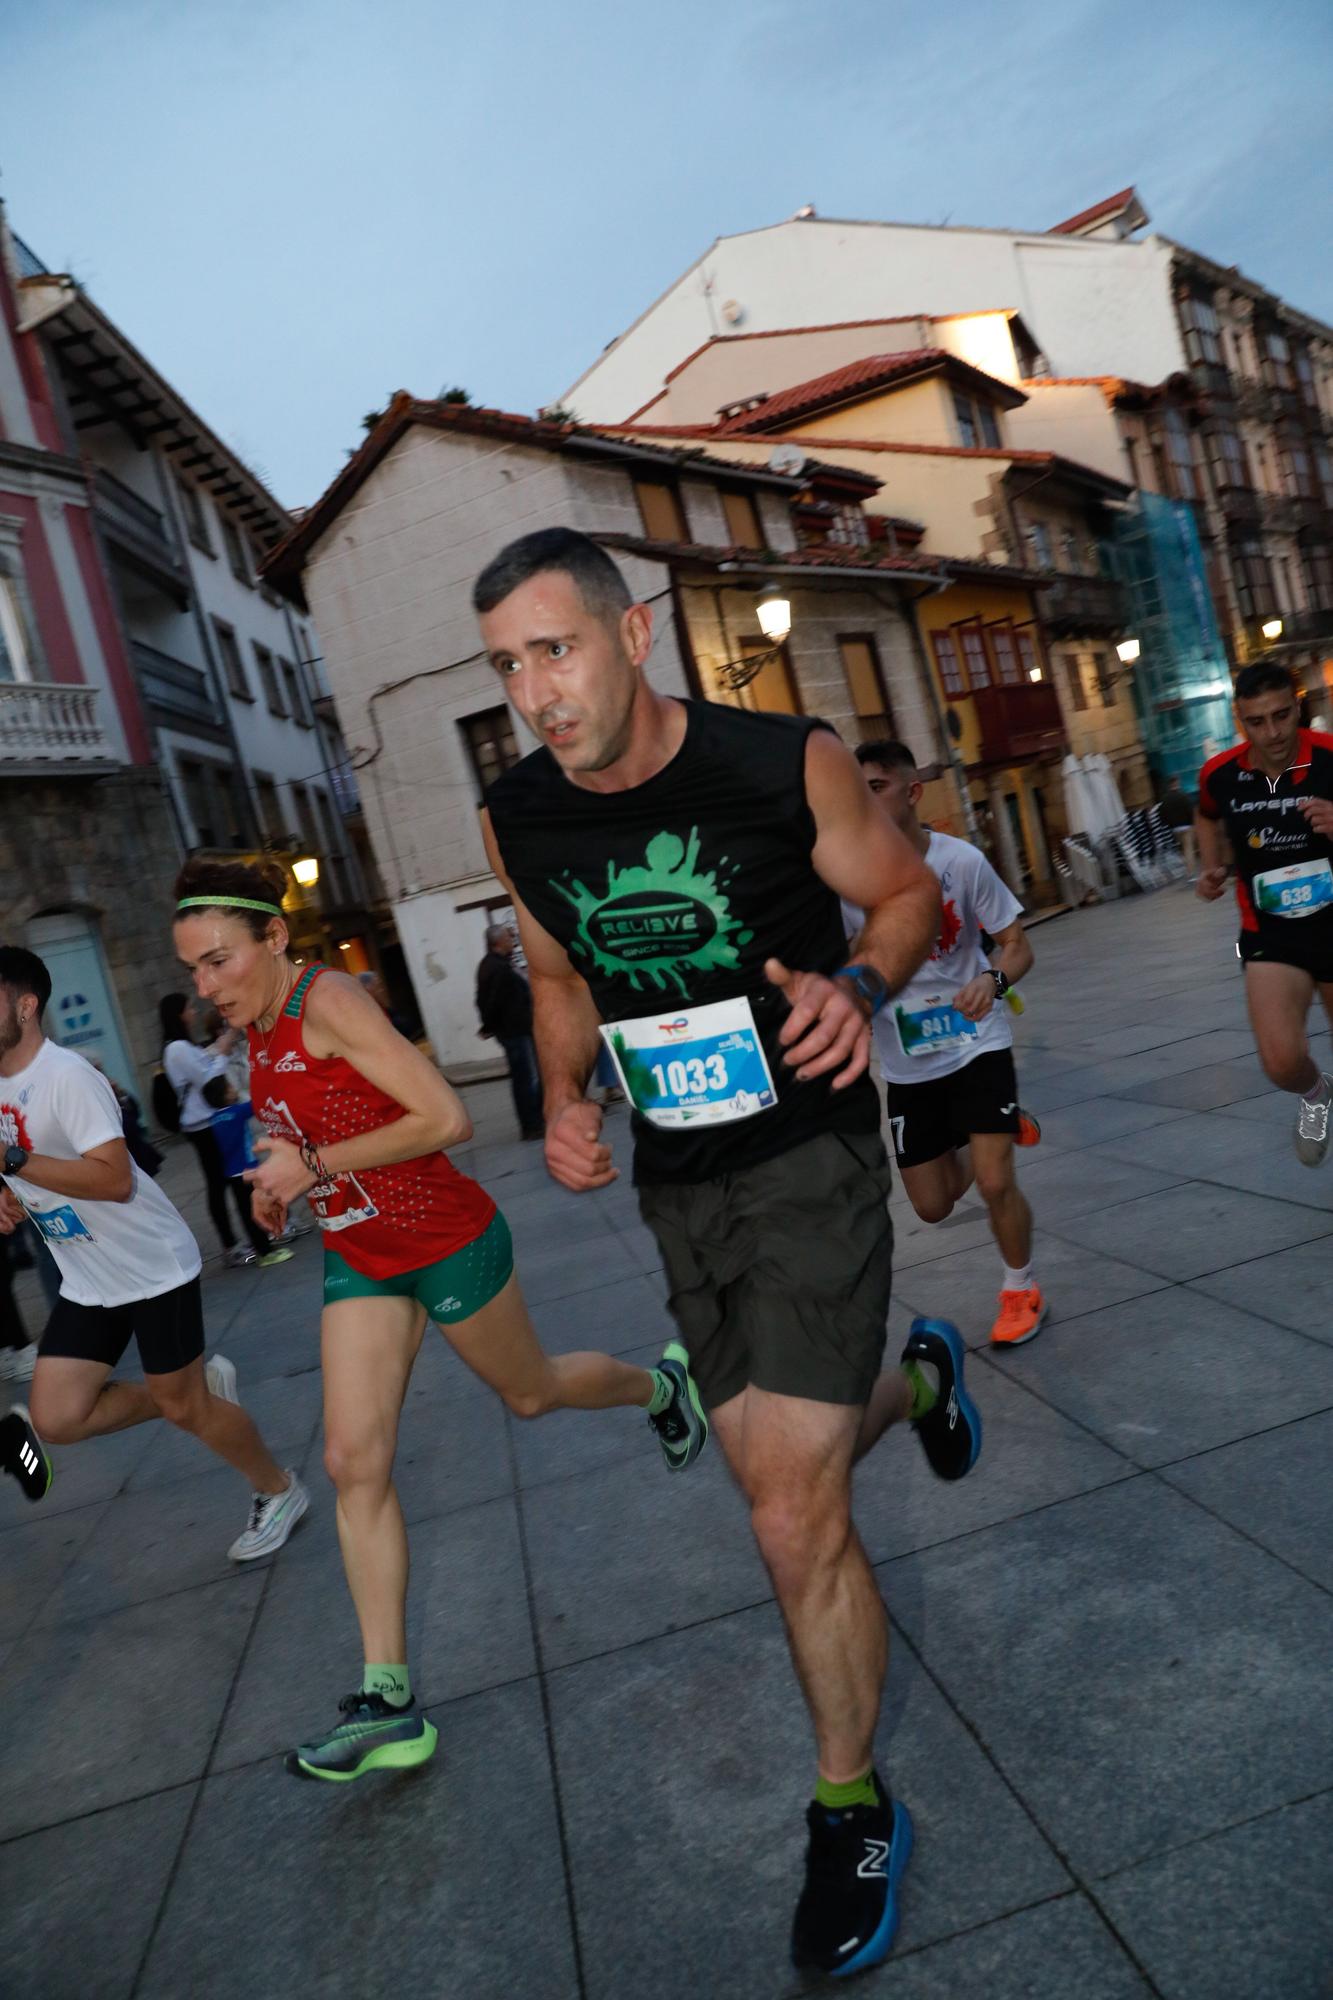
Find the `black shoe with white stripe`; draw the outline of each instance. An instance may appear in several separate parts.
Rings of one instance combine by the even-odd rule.
[[[913,1847],[913,1826],[906,1807],[892,1799],[877,1774],[873,1774],[877,1805],[857,1805],[835,1812],[814,1801],[806,1813],[809,1832],[805,1885],[796,1909],[792,1937],[792,1959],[797,1968],[845,1978],[880,1964],[891,1950],[899,1920],[899,1887]]]
[[[10,1473],[18,1482],[26,1498],[35,1503],[44,1498],[50,1487],[53,1475],[49,1459],[31,1422],[26,1406],[16,1402],[0,1423],[0,1469]]]

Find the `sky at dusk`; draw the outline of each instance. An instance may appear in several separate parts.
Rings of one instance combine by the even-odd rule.
[[[119,0],[0,0],[4,85],[0,181],[11,225],[51,268],[68,270],[288,506],[313,501],[361,435],[360,419],[400,386],[426,396],[460,384],[477,400],[529,412],[556,395],[718,236],[781,220],[808,201],[830,216],[1039,229],[1133,182],[1159,230],[1249,274],[1306,311],[1333,322],[1333,184],[1327,114],[1333,97],[1333,8],[1324,0],[1272,0],[1263,9],[1184,0],[957,1],[932,11],[884,0],[693,0],[450,5],[437,0]]]

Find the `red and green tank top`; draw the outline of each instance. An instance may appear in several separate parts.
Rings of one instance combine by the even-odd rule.
[[[325,1237],[356,1272],[372,1278],[392,1277],[437,1262],[479,1238],[496,1214],[495,1202],[477,1183],[457,1170],[442,1151],[386,1166],[333,1174],[307,1196]],[[302,1024],[305,1004],[312,985],[328,968],[313,965],[302,974],[267,1038],[250,1026],[251,1097],[256,1115],[269,1135],[297,1144],[306,1138],[320,1151],[402,1118],[404,1108],[340,1056],[317,1058],[305,1046]]]

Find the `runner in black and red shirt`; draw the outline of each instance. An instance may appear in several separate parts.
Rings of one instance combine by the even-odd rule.
[[[1319,1166],[1329,1151],[1331,1079],[1320,1072],[1310,1053],[1306,1022],[1316,987],[1333,1022],[1333,736],[1300,727],[1298,694],[1290,671],[1274,662],[1243,668],[1235,684],[1236,715],[1246,740],[1206,762],[1200,775],[1197,823],[1202,864],[1195,891],[1209,902],[1223,896],[1230,863],[1234,865],[1241,918],[1239,954],[1244,964],[1248,1007],[1262,1066],[1272,1083],[1299,1096],[1295,1149],[1303,1164]]]

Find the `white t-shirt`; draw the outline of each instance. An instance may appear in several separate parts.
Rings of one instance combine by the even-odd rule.
[[[983,928],[993,936],[1016,920],[1022,907],[980,851],[966,841],[932,831],[925,859],[940,881],[942,897],[942,929],[929,958],[873,1022],[874,1045],[885,1079],[908,1085],[956,1072],[984,1052],[1013,1046],[1008,1009],[1003,1002],[994,1005],[972,1034],[964,1034],[952,1008],[953,997],[964,985],[990,967],[979,936]],[[857,934],[864,920],[861,912],[844,903],[843,913],[849,939]]]
[[[163,1294],[199,1275],[201,1254],[189,1228],[161,1189],[130,1160],[134,1191],[125,1203],[55,1194],[18,1177],[0,1175],[34,1221],[61,1270],[61,1296],[87,1306],[116,1306]],[[31,1153],[72,1160],[123,1135],[121,1113],[109,1082],[81,1056],[48,1040],[23,1072],[0,1079],[0,1146],[21,1145]]]
[[[181,1038],[167,1045],[163,1055],[163,1071],[181,1103],[181,1130],[187,1132],[203,1129],[212,1123],[213,1109],[202,1094],[202,1085],[227,1073],[227,1058]]]

